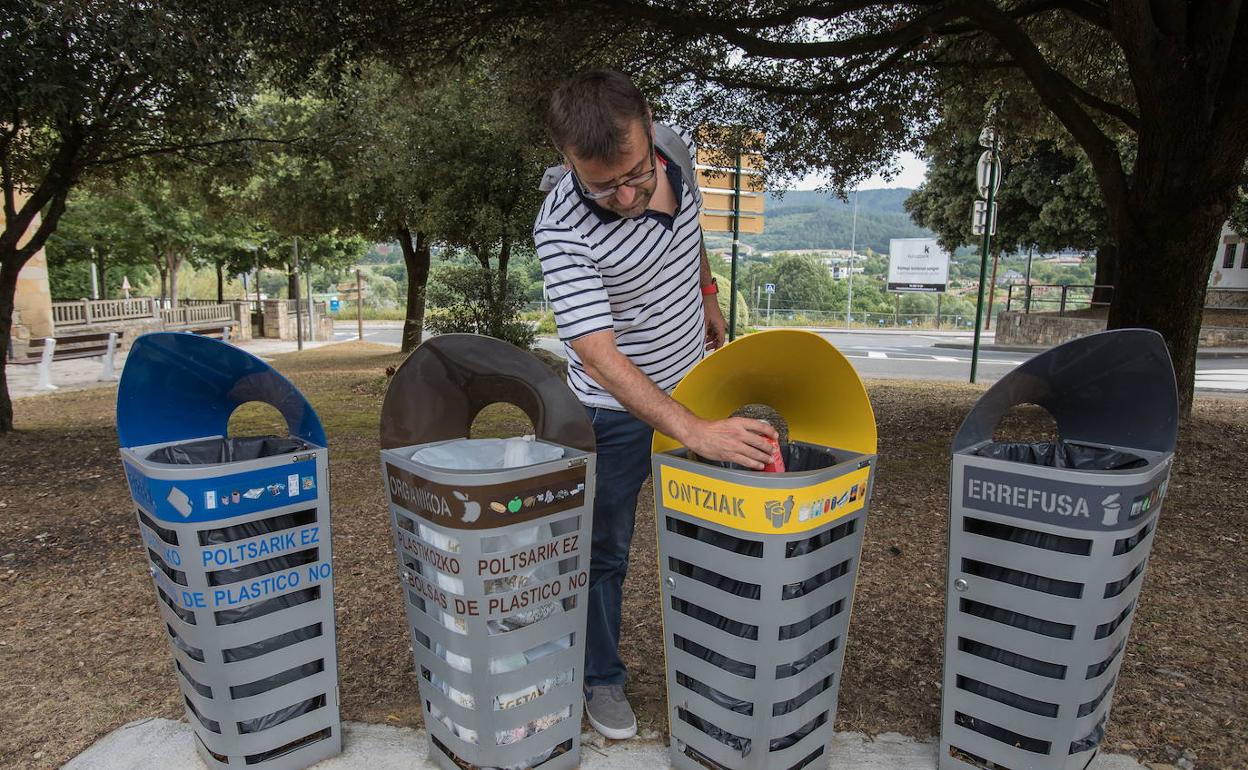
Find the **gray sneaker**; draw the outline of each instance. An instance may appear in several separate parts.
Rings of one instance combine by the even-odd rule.
[[[637,732],[637,722],[633,711],[624,694],[623,687],[618,685],[604,685],[585,688],[585,699],[586,711],[590,724],[604,737],[614,740],[622,740],[634,737]]]

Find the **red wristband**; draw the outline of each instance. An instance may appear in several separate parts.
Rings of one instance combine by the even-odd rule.
[[[702,295],[707,296],[719,293],[718,292],[717,280],[713,277],[711,283],[700,287]]]

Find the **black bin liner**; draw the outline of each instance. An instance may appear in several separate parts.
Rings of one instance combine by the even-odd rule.
[[[276,456],[311,449],[310,445],[300,439],[274,436],[205,439],[160,448],[153,451],[145,458],[150,462],[179,465],[196,465],[230,463]]]
[[[278,710],[270,714],[249,720],[239,721],[237,725],[240,734],[250,734],[274,727],[290,720],[308,713],[324,706],[327,698],[322,694]]]
[[[1054,442],[1038,442],[1034,443],[1014,442],[989,443],[975,452],[978,456],[1039,466],[1085,470],[1121,470],[1142,467],[1148,463],[1145,459],[1127,452],[1058,440]]]

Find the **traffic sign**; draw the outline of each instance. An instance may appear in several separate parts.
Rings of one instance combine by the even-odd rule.
[[[769,294],[774,294],[776,289],[775,284],[773,283],[766,283],[764,287],[764,291]]]
[[[748,152],[739,154],[721,148],[737,143],[726,129],[705,125],[697,133],[696,179],[703,201],[700,223],[705,232],[735,232],[753,234],[763,233],[764,224],[764,162],[761,154]],[[763,137],[754,135],[751,144],[760,145]]]
[[[972,234],[981,236],[984,232],[985,223],[987,220],[987,202],[983,200],[976,200],[973,207],[972,218]],[[995,201],[992,206],[990,235],[995,235],[997,224],[997,206]]]
[[[988,193],[990,177],[995,177],[992,189],[994,195],[1000,188],[1002,173],[1001,161],[995,158],[991,149],[981,153],[977,167],[977,184],[980,197],[988,198]],[[995,176],[993,173],[995,166]]]

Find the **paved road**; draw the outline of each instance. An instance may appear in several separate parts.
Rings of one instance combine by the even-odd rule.
[[[969,376],[971,350],[934,347],[941,342],[970,342],[970,335],[896,334],[821,332],[848,358],[862,377],[966,381]],[[1202,359],[1198,361],[1196,386],[1199,391],[1248,394],[1248,357],[1227,359]],[[991,383],[1028,358],[1030,353],[983,351],[979,357],[978,380]],[[399,345],[402,329],[366,324],[364,338],[370,342]],[[338,325],[335,337],[343,341],[357,338],[354,325]],[[552,338],[541,338],[538,345],[558,354],[563,352],[562,344]]]

